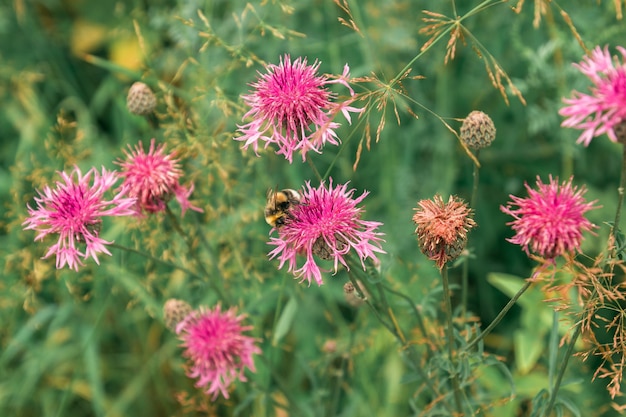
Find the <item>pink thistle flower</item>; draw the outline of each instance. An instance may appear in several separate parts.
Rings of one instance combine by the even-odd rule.
[[[98,265],[98,253],[110,254],[105,245],[113,243],[98,237],[103,216],[123,216],[132,215],[135,199],[127,197],[124,187],[108,201],[103,195],[115,184],[119,177],[116,172],[102,168],[102,175],[94,167],[83,176],[79,168],[75,166],[71,173],[59,172],[63,181],[57,181],[55,189],[45,186],[42,191],[38,191],[39,197],[34,197],[38,207],[34,209],[28,206],[29,217],[22,223],[25,230],[38,230],[35,241],[42,240],[49,234],[58,235],[58,241],[48,249],[42,260],[56,254],[56,268],[60,269],[66,265],[77,271],[79,266],[83,264],[80,258],[86,259],[91,256]],[[79,248],[84,247],[84,252]]]
[[[349,66],[345,65],[342,75],[331,79],[325,75],[316,75],[320,65],[318,61],[308,66],[306,58],[297,58],[292,62],[289,55],[281,57],[279,65],[270,64],[266,66],[266,74],[259,73],[258,81],[249,85],[255,89],[241,98],[251,109],[244,115],[244,119],[251,118],[251,122],[237,127],[242,136],[233,139],[245,142],[242,149],[247,149],[251,144],[256,154],[261,140],[266,148],[271,142],[278,146],[277,154],[282,154],[291,164],[294,152],[300,151],[304,162],[307,152],[311,150],[320,153],[323,146],[327,143],[338,145],[339,141],[335,131],[340,125],[332,120],[340,111],[351,124],[350,112],[358,113],[363,110],[350,106],[354,98],[339,102],[333,102],[338,97],[325,87],[329,84],[341,84],[349,89],[351,98],[355,95],[349,83]]]
[[[626,65],[620,63],[617,57],[612,59],[606,46],[603,51],[598,45],[593,51],[591,56],[585,56],[580,64],[573,64],[593,82],[594,86],[590,88],[591,94],[584,94],[577,91],[572,92],[574,97],[562,100],[568,105],[562,108],[558,113],[567,118],[562,122],[562,126],[575,128],[583,130],[577,142],[588,146],[592,139],[605,133],[614,142],[620,141],[615,131],[621,123],[626,122]],[[622,47],[616,47],[622,56],[622,62],[626,57],[626,49]]]
[[[166,154],[164,143],[156,146],[154,137],[151,141],[149,150],[146,154],[140,141],[134,149],[128,144],[129,151],[125,150],[126,160],[119,160],[115,163],[122,167],[121,175],[124,179],[123,185],[128,187],[130,195],[136,197],[136,215],[140,215],[143,211],[153,213],[164,211],[167,203],[173,195],[181,206],[182,216],[189,209],[199,212],[204,211],[190,203],[189,198],[194,189],[193,183],[187,188],[180,185],[179,181],[183,174],[178,161],[175,157],[175,153]]]
[[[446,263],[457,258],[466,247],[469,231],[476,226],[472,211],[464,201],[454,196],[450,196],[446,204],[440,195],[435,195],[432,200],[420,200],[412,219],[416,225],[416,232],[420,249],[430,260],[434,261],[439,269],[443,268]]]
[[[257,339],[244,335],[243,332],[251,330],[253,326],[242,326],[241,323],[246,315],[236,315],[236,308],[231,308],[223,313],[219,304],[213,309],[202,308],[193,311],[176,326],[176,332],[183,343],[184,351],[183,356],[190,360],[190,366],[187,372],[188,377],[197,379],[196,387],[202,387],[207,386],[206,394],[212,395],[212,400],[216,399],[221,392],[225,399],[229,397],[227,389],[235,380],[246,381],[244,371],[247,367],[251,372],[256,372],[252,354],[261,354],[261,349],[255,345]]]
[[[353,249],[361,260],[361,264],[365,270],[364,259],[369,258],[378,263],[375,252],[384,253],[380,245],[382,233],[375,231],[383,223],[361,220],[363,209],[356,206],[370,193],[366,192],[353,199],[354,189],[347,190],[348,184],[333,186],[331,178],[327,189],[323,182],[316,190],[307,182],[302,197],[301,203],[294,206],[289,212],[288,221],[278,229],[279,238],[272,237],[269,244],[277,247],[269,253],[270,259],[277,257],[280,261],[279,270],[287,262],[289,272],[293,272],[296,277],[302,277],[300,282],[307,280],[310,286],[312,277],[320,287],[323,283],[320,269],[313,256],[314,254],[325,260],[333,260],[335,274],[340,263],[349,269],[345,256]],[[299,268],[297,264],[297,254],[303,254],[306,262]]]
[[[528,194],[528,198],[522,198],[510,195],[512,201],[499,208],[505,213],[512,216],[516,219],[508,223],[516,233],[514,237],[507,239],[509,242],[520,245],[527,254],[534,253],[548,259],[552,259],[566,252],[579,251],[582,240],[582,231],[589,231],[597,227],[584,217],[584,213],[598,207],[593,205],[596,201],[586,202],[583,196],[586,191],[584,186],[580,188],[572,185],[573,177],[559,185],[558,179],[553,179],[551,175],[549,184],[545,184],[537,177],[537,190],[531,189],[529,185],[525,184]]]

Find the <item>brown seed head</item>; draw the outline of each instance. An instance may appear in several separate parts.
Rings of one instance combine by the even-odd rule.
[[[480,111],[472,111],[464,120],[460,130],[460,136],[462,141],[469,147],[473,149],[480,149],[489,146],[495,138],[496,134],[496,129],[494,123],[488,115]]]
[[[465,247],[468,232],[477,225],[472,217],[473,213],[464,201],[453,196],[445,204],[441,196],[435,195],[432,200],[421,200],[418,204],[412,219],[416,225],[416,232],[420,249],[428,258],[436,262],[437,266],[441,269],[446,263],[455,259],[459,256]]]
[[[142,82],[135,82],[130,88],[127,97],[127,108],[131,113],[144,116],[152,113],[156,107],[157,102],[156,97],[148,85]]]

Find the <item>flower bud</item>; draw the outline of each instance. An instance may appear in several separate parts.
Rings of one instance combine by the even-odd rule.
[[[353,283],[349,281],[345,283],[343,288],[344,292],[345,299],[348,304],[353,307],[358,307],[365,303],[368,298],[368,294],[365,288],[361,282],[357,281],[359,288],[364,294],[360,296],[357,290]]]
[[[157,102],[156,97],[148,85],[142,82],[135,82],[130,88],[127,97],[127,108],[133,114],[145,116],[151,114],[156,107]]]
[[[496,129],[494,123],[488,115],[480,111],[472,111],[464,120],[460,130],[460,135],[461,139],[469,148],[476,149],[481,149],[490,145],[496,137]]]
[[[167,328],[175,332],[178,324],[183,320],[191,313],[192,309],[190,305],[184,301],[176,299],[168,299],[163,308],[163,312],[165,324]]]

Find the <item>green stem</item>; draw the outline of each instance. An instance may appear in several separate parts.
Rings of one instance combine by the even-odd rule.
[[[196,263],[204,276],[205,277],[203,281],[208,282],[210,286],[216,293],[220,299],[225,305],[225,307],[232,305],[229,299],[225,295],[221,288],[217,285],[218,273],[211,276],[203,264],[198,257],[194,248],[187,234],[185,234],[176,217],[167,204],[166,207],[166,214],[170,222],[176,231],[185,242],[189,250],[189,254],[192,258],[196,259]]]
[[[268,371],[276,385],[285,397],[290,405],[292,405],[296,412],[296,415],[304,415],[308,416],[312,415],[308,412],[305,412],[305,409],[299,406],[297,399],[292,395],[293,390],[289,386],[289,384],[284,381],[281,375],[277,372],[275,367],[262,355],[256,356],[260,361],[265,363]],[[266,392],[270,391],[268,387]]]
[[[454,332],[451,301],[451,296],[448,279],[448,269],[446,264],[441,269],[441,273],[443,285],[443,295],[445,304],[447,325],[446,330],[448,342],[448,352],[449,360],[452,366],[451,378],[454,392],[454,397],[457,410],[459,415],[463,415],[463,411],[461,399],[461,394],[457,371],[456,368],[456,362],[454,358]]]
[[[385,311],[389,316],[389,320],[392,324],[388,323],[382,316],[371,301],[370,299],[365,299],[366,303],[377,319],[401,344],[404,349],[408,352],[407,356],[415,371],[419,373],[420,377],[424,382],[426,386],[433,396],[433,398],[441,398],[441,395],[434,386],[431,381],[431,377],[426,374],[413,346],[409,345],[399,330],[394,326],[395,322],[391,316],[391,310]],[[348,275],[357,292],[360,296],[364,296],[363,291],[352,271],[356,267],[361,266],[350,257],[346,258],[351,269],[347,269]],[[451,416],[453,413],[448,404],[444,401],[442,404]]]
[[[311,158],[307,158],[307,162],[311,168],[313,172],[317,178],[321,183],[322,179],[322,178],[319,172],[312,161]]]
[[[619,224],[621,217],[621,212],[623,204],[625,191],[626,187],[626,145],[623,145],[623,156],[621,174],[620,180],[620,184],[618,188],[618,204],[616,210],[615,218],[611,233],[615,241],[614,243],[616,244],[616,235],[619,230]]]
[[[551,390],[549,402],[543,416],[548,417],[553,409],[560,386],[568,364],[568,362],[571,356],[576,342],[582,331],[582,319],[576,329],[569,344],[564,357],[561,365],[554,385]]]
[[[549,403],[543,416],[548,417],[552,411],[566,369],[574,348],[575,343],[582,332],[583,320],[581,319],[569,344],[561,365],[554,385],[551,389]],[[611,250],[611,257],[615,258],[616,254],[617,232],[619,231],[619,227],[626,186],[626,146],[623,146],[622,163],[620,182],[618,189],[618,202],[616,210],[614,223],[611,229],[611,235],[613,239],[613,247]],[[610,264],[608,273],[612,275],[613,271],[613,263]],[[597,296],[594,290],[588,300],[592,300]]]
[[[468,300],[469,272],[469,257],[467,257],[463,263],[462,276],[461,305],[462,309],[461,313],[461,317],[465,318],[467,311]],[[470,208],[475,211],[475,206],[477,197],[479,180],[479,171],[480,169],[478,165],[474,163],[473,166],[473,181],[472,192],[470,200]],[[475,155],[477,160],[479,156],[479,150],[476,150]]]
[[[384,289],[392,294],[393,294],[402,298],[410,304],[416,318],[418,325],[423,337],[426,339],[428,335],[425,325],[418,307],[411,298],[400,292],[394,290],[388,286],[384,286]],[[430,354],[434,353],[434,349],[430,343],[426,343],[427,349]]]
[[[490,323],[488,327],[474,338],[465,348],[467,351],[473,347],[481,340],[493,330],[500,322],[506,314],[517,301],[526,290],[531,286],[532,282],[527,279],[524,285],[513,297],[499,313],[494,320]]]
[[[161,264],[184,272],[193,277],[197,279],[202,280],[203,278],[195,272],[181,266],[155,257],[148,253],[128,247],[114,243],[107,246],[122,250],[126,252],[133,253],[141,256],[145,258]]]

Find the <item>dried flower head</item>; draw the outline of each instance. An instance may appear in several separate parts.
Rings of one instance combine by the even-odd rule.
[[[148,85],[142,82],[135,82],[130,88],[127,97],[127,108],[131,113],[144,116],[152,113],[156,107],[157,102],[156,97]]]
[[[479,111],[472,111],[463,121],[460,131],[461,140],[469,147],[473,149],[481,149],[490,146],[496,135],[496,129],[494,124],[490,117],[486,113]]]
[[[122,167],[120,175],[124,177],[124,186],[128,187],[130,195],[137,198],[136,207],[136,214],[140,215],[143,211],[151,213],[160,212],[165,210],[167,202],[174,196],[181,206],[183,216],[188,208],[198,212],[204,211],[190,203],[189,198],[194,189],[193,183],[186,187],[180,185],[179,181],[183,174],[178,161],[175,157],[175,153],[166,154],[164,143],[156,146],[154,137],[151,141],[149,150],[146,154],[140,141],[134,149],[129,146],[129,150],[124,152],[126,156],[126,160],[119,160],[115,163]]]
[[[113,243],[99,237],[103,217],[132,215],[135,199],[126,196],[127,189],[123,187],[110,199],[105,199],[104,195],[117,181],[119,177],[115,171],[107,171],[103,166],[101,175],[94,167],[83,176],[79,168],[75,167],[71,173],[59,172],[63,181],[57,181],[55,189],[45,186],[43,190],[38,192],[39,196],[34,198],[38,208],[28,207],[29,216],[23,223],[25,230],[38,230],[35,241],[42,240],[48,235],[58,235],[58,241],[48,249],[43,259],[56,254],[56,267],[60,269],[67,265],[74,270],[78,270],[78,266],[83,264],[80,258],[86,259],[91,256],[98,265],[98,253],[110,254],[105,245]]]
[[[382,233],[375,231],[383,223],[361,220],[363,209],[356,206],[369,194],[365,192],[360,196],[353,199],[354,189],[348,190],[346,184],[334,186],[331,178],[328,187],[322,182],[318,188],[312,188],[308,182],[302,195],[302,202],[291,209],[290,218],[278,231],[279,238],[272,237],[269,244],[277,247],[269,253],[270,258],[278,257],[280,261],[279,269],[287,262],[289,272],[293,272],[296,277],[301,277],[302,281],[307,280],[310,285],[312,277],[319,286],[323,284],[320,268],[317,264],[314,255],[334,262],[334,271],[337,271],[339,263],[349,268],[346,258],[352,250],[357,254],[365,270],[364,259],[369,258],[377,262],[376,253],[385,253],[380,246]],[[297,257],[300,253],[305,256],[305,262],[300,268],[297,264]]]
[[[606,133],[610,140],[618,142],[615,130],[622,122],[626,121],[626,65],[622,62],[616,57],[611,57],[606,46],[603,51],[598,45],[593,51],[591,56],[585,56],[580,64],[573,64],[595,84],[590,89],[590,94],[584,94],[577,91],[572,92],[574,97],[562,99],[567,105],[558,112],[567,118],[560,125],[583,130],[577,142],[588,146],[593,138]],[[616,47],[622,56],[622,61],[626,58],[626,49],[622,47]]]
[[[196,387],[203,387],[207,385],[206,394],[211,395],[214,401],[220,393],[227,399],[229,396],[227,389],[235,380],[246,381],[244,371],[247,367],[252,373],[256,371],[253,359],[253,354],[260,354],[261,350],[255,345],[256,339],[242,334],[253,327],[240,324],[247,316],[237,315],[234,307],[222,312],[219,304],[213,309],[201,308],[193,311],[182,321],[176,327],[176,332],[183,343],[184,351],[183,356],[189,359],[190,363],[187,373],[188,377],[197,379]]]
[[[529,185],[525,184],[528,194],[528,198],[522,198],[511,195],[512,201],[499,208],[505,213],[512,216],[516,219],[508,223],[516,233],[515,237],[507,239],[511,243],[520,245],[527,254],[534,253],[547,259],[552,259],[566,252],[579,251],[582,240],[582,231],[590,231],[596,227],[583,216],[588,211],[599,207],[593,205],[596,201],[586,202],[583,196],[586,191],[585,187],[578,188],[572,185],[573,177],[559,185],[558,178],[554,179],[550,175],[549,184],[545,184],[537,177],[537,190],[532,189]]]
[[[450,196],[446,204],[440,195],[435,195],[432,200],[422,200],[418,202],[418,207],[414,209],[416,211],[412,218],[417,227],[415,231],[417,235],[420,249],[428,258],[436,262],[437,267],[441,269],[446,263],[455,259],[461,254],[467,243],[467,234],[476,224],[473,218],[473,212],[464,201],[454,196]]]
[[[192,309],[190,305],[186,302],[182,300],[174,299],[168,299],[164,305],[163,310],[163,314],[166,327],[171,330],[175,331],[178,324],[181,322],[191,313]]]
[[[333,120],[340,111],[350,124],[350,112],[359,112],[363,110],[349,106],[355,100],[351,98],[341,102],[336,102],[337,96],[326,88],[328,84],[338,83],[348,87],[351,97],[355,95],[348,82],[349,78],[349,68],[346,64],[342,75],[332,79],[325,75],[317,75],[320,64],[317,60],[312,65],[308,65],[306,58],[297,58],[292,62],[288,54],[280,59],[280,65],[270,64],[266,66],[266,74],[260,74],[257,82],[250,84],[254,90],[242,97],[244,101],[251,108],[243,117],[253,119],[249,123],[239,126],[239,132],[243,135],[234,139],[245,142],[242,149],[247,149],[251,144],[256,154],[261,140],[266,148],[272,142],[278,147],[277,154],[282,154],[291,163],[294,152],[301,152],[303,162],[309,149],[319,153],[326,142],[338,146],[339,142],[335,130],[341,125]]]

